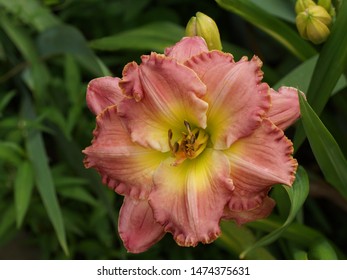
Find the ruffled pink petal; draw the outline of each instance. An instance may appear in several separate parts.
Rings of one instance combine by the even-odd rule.
[[[234,182],[235,188],[234,192],[229,204],[230,209],[237,211],[254,209],[260,206],[272,185],[279,184],[291,185],[295,178],[295,174],[297,166],[296,160],[292,158],[293,147],[291,142],[284,135],[283,131],[274,125],[271,121],[264,119],[259,128],[254,131],[250,136],[240,139],[231,146],[225,153],[229,157],[231,168],[231,176]]]
[[[242,224],[253,221],[261,219],[268,217],[271,213],[275,205],[276,204],[274,200],[267,196],[266,196],[260,205],[254,209],[242,211],[232,211],[228,208],[226,208],[226,210],[224,218],[229,220],[230,219],[235,220],[237,224],[241,225]]]
[[[165,231],[168,231],[172,233],[177,243],[182,246],[195,246],[198,242],[209,243],[215,240],[220,234],[219,222],[223,214],[223,211],[231,195],[233,187],[232,181],[229,176],[229,162],[222,152],[210,149],[206,149],[201,155],[193,160],[187,160],[177,166],[172,166],[174,159],[170,159],[164,162],[154,174],[154,187],[149,197],[149,202],[153,209],[155,220],[165,227]]]
[[[103,110],[109,106],[116,105],[124,98],[124,96],[119,86],[120,79],[116,77],[117,78],[106,76],[108,77],[103,77],[94,79],[88,84],[87,91],[86,99],[87,105],[91,112],[97,115],[103,111]]]
[[[300,108],[298,96],[298,90],[294,88],[288,87],[280,87],[277,93],[275,90],[271,89],[270,92],[272,106],[271,107],[267,114],[268,118],[277,126],[281,129],[284,130],[296,121],[300,116]]]
[[[121,207],[118,225],[119,231],[120,236],[123,241],[124,245],[128,252],[135,253],[140,253],[145,251],[160,240],[165,234],[163,227],[155,221],[153,216],[153,212],[147,200],[141,200],[133,199],[129,197],[125,197],[122,207]]]
[[[235,63],[233,59],[232,55],[217,51],[213,51],[208,53],[203,53],[188,60],[185,64],[194,70],[207,87],[207,93],[203,99],[207,101],[209,105],[208,114],[207,112],[208,120],[207,129],[210,134],[212,143],[216,149],[226,149],[235,141],[252,133],[254,129],[258,127],[263,117],[270,107],[270,97],[268,93],[269,89],[268,85],[261,82],[263,73],[260,69],[263,63],[255,56],[250,62],[245,58]]]
[[[206,91],[206,87],[192,70],[178,63],[174,60],[163,56],[152,53],[150,56],[142,56],[142,65],[128,64],[123,72],[123,79],[120,83],[120,86],[126,95],[135,98],[127,99],[123,99],[118,106],[118,110],[124,124],[130,132],[132,140],[144,146],[165,152],[169,151],[168,138],[168,130],[171,129],[174,136],[181,137],[181,133],[186,130],[184,123],[185,120],[189,122],[192,127],[206,127],[206,112],[209,105],[200,98],[204,96]]]
[[[97,126],[94,132],[94,138],[91,146],[87,147],[83,152],[86,156],[84,162],[86,168],[95,168],[102,176],[103,182],[120,194],[125,195],[130,195],[137,198],[146,198],[151,190],[152,184],[152,176],[154,171],[167,156],[159,152],[147,149],[132,142],[127,132],[123,127],[117,114],[116,106],[109,107],[97,116]]]
[[[194,36],[196,37],[185,37],[173,46],[166,49],[165,51],[165,55],[169,57],[171,57],[182,63],[183,63],[190,58],[203,52],[207,52],[209,51],[205,41],[202,37]]]

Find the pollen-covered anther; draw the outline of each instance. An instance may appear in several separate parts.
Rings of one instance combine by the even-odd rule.
[[[169,129],[168,134],[168,142],[172,156],[176,159],[175,160],[172,165],[176,166],[180,164],[187,159],[194,159],[203,152],[206,147],[209,137],[207,133],[203,129],[195,128],[192,131],[190,124],[186,121],[183,122],[188,132],[182,132],[182,136],[179,140],[172,144],[173,133],[171,129]]]

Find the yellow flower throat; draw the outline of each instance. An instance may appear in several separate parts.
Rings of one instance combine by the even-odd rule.
[[[182,132],[182,137],[172,145],[172,140],[173,134],[171,129],[169,129],[168,134],[168,142],[172,155],[176,160],[171,165],[176,166],[183,162],[186,159],[194,159],[202,153],[206,147],[209,137],[207,133],[203,129],[197,128],[191,130],[190,124],[186,121],[183,122],[188,132]]]

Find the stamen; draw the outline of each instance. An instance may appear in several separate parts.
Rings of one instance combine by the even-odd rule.
[[[170,128],[168,131],[168,144],[170,148],[170,150],[174,156],[175,153],[174,148],[176,147],[173,147],[171,142],[173,135],[172,131]],[[177,144],[177,143],[178,142],[174,143]]]
[[[171,149],[174,154],[179,150],[179,145],[176,141],[173,147],[173,149]]]
[[[188,121],[184,120],[184,124],[189,133],[190,136],[191,133],[191,129],[190,125]]]
[[[206,147],[208,140],[209,136],[205,132],[203,129],[197,128],[192,129],[188,121],[184,120],[184,125],[187,131],[185,132],[181,132],[181,138],[173,143],[172,142],[173,137],[173,133],[171,129],[168,130],[168,142],[170,149],[172,155],[175,159],[174,163],[172,163],[173,166],[177,166],[187,159],[194,159],[202,153]]]
[[[194,134],[192,134],[191,138],[189,140],[190,144],[194,144],[194,143],[196,139]]]

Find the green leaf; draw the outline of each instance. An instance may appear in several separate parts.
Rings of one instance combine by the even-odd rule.
[[[1,96],[0,103],[0,117],[2,116],[3,112],[3,111],[7,106],[12,99],[15,95],[15,91],[13,90],[8,92],[3,96]]]
[[[308,257],[309,259],[320,260],[337,260],[338,258],[336,253],[334,249],[328,240],[324,239],[319,239],[311,245],[308,252]]]
[[[17,228],[21,226],[29,205],[30,203],[33,188],[34,184],[34,177],[32,167],[29,161],[24,161],[18,168],[16,178],[14,184],[14,199],[16,212],[16,216]]]
[[[27,31],[20,26],[14,21],[8,17],[3,13],[0,18],[0,23],[2,27],[21,53],[30,66],[28,69],[30,70],[30,77],[33,82],[35,97],[39,100],[43,99],[46,92],[45,88],[49,77],[48,70],[43,63],[39,55],[32,39],[27,32]]]
[[[258,7],[262,8],[272,15],[280,18],[292,23],[295,23],[296,14],[295,13],[294,5],[293,5],[287,0],[260,0],[262,1],[256,0],[251,0],[254,4],[260,6]]]
[[[79,94],[81,93],[81,76],[80,69],[78,65],[72,55],[68,54],[66,56],[65,54],[64,67],[64,81],[70,102],[73,104],[76,104],[81,102],[81,96],[83,96],[83,100],[84,99],[84,95]]]
[[[229,252],[233,252],[236,255],[238,255],[248,247],[256,241],[256,239],[251,230],[246,227],[241,227],[230,221],[225,221],[221,223],[222,235],[215,241],[217,245],[225,249],[228,249]],[[260,247],[251,252],[247,257],[249,259],[275,259],[265,248]]]
[[[147,50],[162,52],[167,47],[172,45],[178,41],[183,37],[185,33],[184,28],[172,23],[168,22],[156,22],[146,25],[130,30],[119,33],[111,36],[98,39],[90,42],[90,46],[95,49],[102,50],[110,51],[127,50],[134,50],[149,51]]]
[[[308,195],[309,189],[309,184],[308,177],[304,169],[300,165],[297,171],[296,179],[292,187],[283,186],[287,192],[291,203],[291,207],[287,219],[282,226],[273,231],[259,240],[241,253],[240,258],[244,258],[248,253],[256,248],[267,245],[278,239],[281,235],[293,221],[304,203]]]
[[[340,148],[333,137],[305,99],[299,94],[300,106],[303,126],[309,142],[316,159],[327,181],[331,184],[347,199],[347,162]]]
[[[346,16],[347,12],[347,1],[342,1],[336,20],[331,30],[331,34],[322,49],[314,71],[312,77],[308,90],[306,93],[308,101],[319,117],[329,99],[334,88],[337,82],[347,67],[347,38],[346,34],[347,18]],[[294,139],[294,145],[296,150],[301,145],[305,138],[302,125],[300,125],[297,130]]]
[[[117,224],[118,216],[118,212],[114,210],[114,206],[109,199],[109,189],[105,188],[100,181],[100,177],[97,173],[92,170],[84,168],[83,162],[83,155],[80,147],[74,140],[76,139],[68,139],[62,134],[60,130],[57,130],[57,133],[55,139],[56,140],[55,144],[60,154],[64,159],[64,160],[77,175],[82,178],[86,178],[89,182],[89,185],[93,187],[94,190],[98,195],[101,201],[102,205],[105,212],[107,211],[108,215],[113,226],[113,230],[117,230],[118,226]]]
[[[72,199],[89,204],[92,206],[96,206],[98,202],[97,201],[94,197],[89,194],[86,190],[80,187],[74,186],[68,186],[66,187],[61,187],[57,190],[59,195],[63,196],[64,197]]]
[[[320,231],[317,231],[301,223],[293,222],[288,226],[286,230],[283,231],[281,237],[285,238],[291,241],[293,241],[300,245],[308,247],[314,243],[317,239],[324,238]],[[270,233],[277,230],[283,226],[283,220],[279,218],[279,217],[275,215],[271,215],[269,218],[255,221],[247,224],[248,227]]]
[[[347,67],[347,38],[346,33],[347,19],[346,15],[347,13],[347,1],[343,1],[340,8],[335,22],[331,30],[331,34],[328,40],[323,47],[316,65],[307,94],[307,100],[318,115],[321,113],[331,94],[336,84],[343,72]]]
[[[289,73],[276,83],[272,88],[277,89],[282,86],[292,86],[297,88],[301,91],[305,93],[308,91],[309,85],[315,68],[318,60],[318,55],[317,55],[307,60],[302,63]],[[347,80],[345,76],[341,75],[334,89],[333,90],[332,94],[336,93],[347,86]]]
[[[97,201],[85,190],[81,188],[75,187],[70,187],[68,188],[62,188],[59,190],[59,194],[65,197],[80,201],[86,203],[91,204],[89,205],[93,206],[97,205]]]
[[[6,234],[15,224],[15,213],[14,204],[13,206],[11,202],[11,205],[8,205],[2,212],[0,216],[1,220],[0,227],[0,244],[1,246],[1,242]]]
[[[311,57],[316,54],[315,50],[311,45],[311,44],[304,40],[299,36],[297,31],[293,30],[290,26],[270,14],[265,10],[256,5],[250,0],[216,0],[217,3],[223,8],[236,14],[240,16],[251,23],[271,36],[288,49],[292,53],[301,60],[305,60]]]
[[[61,211],[56,194],[50,169],[48,164],[48,160],[44,144],[41,133],[37,130],[32,128],[28,128],[27,133],[26,144],[28,155],[33,167],[36,185],[42,199],[44,206],[56,232],[59,242],[65,253],[68,254],[68,248],[66,238],[65,228]],[[24,95],[22,107],[22,114],[25,119],[31,120],[35,120],[35,113],[31,101],[27,95]]]
[[[7,161],[11,163],[16,166],[18,166],[21,162],[24,155],[24,151],[22,150],[20,146],[19,146],[15,143],[14,142],[0,141],[0,159]]]
[[[19,18],[24,22],[31,25],[39,31],[41,31],[49,27],[59,24],[58,18],[53,15],[47,8],[43,7],[39,1],[35,0],[10,0],[12,1],[4,0],[0,0],[0,6],[9,12],[15,15]]]
[[[51,28],[47,29],[38,36],[37,43],[40,53],[44,56],[48,56],[66,54],[72,54],[84,67],[97,76],[104,76],[110,74],[106,67],[102,63],[95,55],[88,45],[82,33],[76,28],[72,26],[66,25],[59,25]]]

